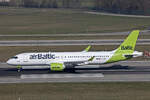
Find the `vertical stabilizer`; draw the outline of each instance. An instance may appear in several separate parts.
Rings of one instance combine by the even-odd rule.
[[[139,30],[136,30],[132,31],[128,37],[126,39],[119,47],[118,49],[117,47],[116,53],[133,53],[136,45],[136,42],[138,38],[140,31]]]
[[[130,34],[124,41],[117,49],[113,51],[113,55],[112,56],[107,62],[108,63],[115,62],[128,59],[133,57],[132,56],[132,55],[134,51],[136,44],[136,42],[138,38],[140,31],[139,30],[135,30],[130,33]]]

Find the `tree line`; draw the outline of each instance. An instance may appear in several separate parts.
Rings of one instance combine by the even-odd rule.
[[[78,8],[82,5],[80,5],[82,1],[83,0],[10,0],[8,3],[8,0],[1,0],[0,5],[1,6],[9,6],[20,7],[35,8],[61,8],[59,7],[68,8]]]
[[[95,5],[95,9],[98,10],[106,11],[116,13],[120,13],[135,14],[149,14],[150,16],[150,0],[109,0],[109,2],[106,0],[96,0]]]
[[[94,10],[102,11],[106,11],[115,13],[119,13],[136,14],[150,14],[150,0],[1,0],[0,2],[0,6],[8,6],[19,7],[36,8],[73,8],[84,9],[86,8]],[[84,6],[87,5],[86,7]]]

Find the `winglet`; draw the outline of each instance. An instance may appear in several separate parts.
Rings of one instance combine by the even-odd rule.
[[[94,61],[92,60],[96,57],[94,56],[92,57],[87,61]]]
[[[88,52],[91,47],[91,45],[90,45],[86,48],[85,48],[83,52]]]

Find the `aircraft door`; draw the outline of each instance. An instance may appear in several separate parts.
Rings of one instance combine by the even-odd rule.
[[[29,62],[28,56],[26,55],[24,56],[23,56],[20,58],[23,64],[28,64]]]

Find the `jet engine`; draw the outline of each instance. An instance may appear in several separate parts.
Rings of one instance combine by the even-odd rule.
[[[50,70],[53,71],[63,71],[65,69],[65,65],[62,63],[50,63]]]

